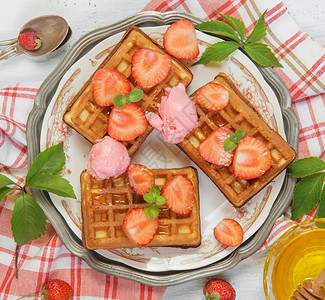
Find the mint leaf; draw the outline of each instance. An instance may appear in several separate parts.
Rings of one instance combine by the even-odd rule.
[[[219,42],[214,44],[210,46],[203,52],[202,56],[199,61],[198,61],[193,65],[202,64],[206,64],[212,61],[216,62],[220,62],[222,61],[226,58],[233,52],[241,46],[237,42],[229,41],[222,41],[224,42]]]
[[[146,214],[148,218],[152,220],[156,218],[157,216],[158,218],[159,211],[158,207],[154,204],[146,204],[144,208]]]
[[[112,101],[114,105],[121,108],[122,107],[124,107],[127,101],[126,102],[126,97],[124,95],[120,94],[118,95],[116,95],[113,99]]]
[[[249,36],[246,41],[246,43],[255,42],[257,42],[261,40],[266,34],[266,25],[264,17],[266,12],[266,10],[259,19],[250,35]]]
[[[137,102],[141,100],[143,96],[143,91],[139,89],[133,89],[135,90],[131,90],[129,94],[126,97],[126,102],[128,103],[132,103],[130,102],[134,103]]]
[[[319,158],[317,157],[310,157],[306,158],[300,159],[292,163],[288,168],[288,173],[292,176],[298,178],[310,175],[314,173],[319,172],[325,170],[325,162]]]
[[[245,24],[240,19],[230,16],[219,13],[217,14],[221,15],[238,33],[243,41],[245,37]]]
[[[325,218],[325,188],[323,188],[322,191],[320,198],[320,201],[317,213],[317,218]]]
[[[65,162],[65,156],[63,148],[63,142],[53,146],[46,149],[38,155],[32,164],[27,174],[26,179],[26,185],[28,185],[32,178],[39,173],[43,173],[56,174],[61,171]]]
[[[240,39],[236,31],[231,27],[227,24],[223,22],[215,20],[211,20],[209,21],[203,22],[194,26],[201,31],[218,35],[225,37],[227,37],[240,43]]]
[[[45,174],[39,173],[35,175],[34,175],[30,181],[29,182],[28,187],[30,188],[34,188],[47,191],[63,197],[77,198],[76,197],[76,196],[71,185],[70,185],[69,181],[63,178],[59,175],[53,174]]]
[[[226,151],[230,151],[234,150],[237,146],[237,143],[236,143],[229,138],[228,137],[225,141],[224,146],[224,150]]]
[[[244,45],[244,48],[249,56],[255,61],[261,65],[264,66],[269,67],[274,66],[283,67],[278,61],[277,59],[272,52],[270,48],[266,45],[262,43],[250,43]]]
[[[229,138],[230,138],[231,141],[237,144],[240,142],[240,139],[236,134],[232,133]]]
[[[0,202],[2,201],[7,194],[11,191],[12,191],[12,188],[6,187],[7,186],[0,188]]]
[[[167,202],[167,198],[163,197],[165,196],[158,195],[156,198],[156,205],[163,205]]]
[[[156,196],[152,193],[149,192],[145,194],[144,193],[143,197],[146,202],[150,203],[154,203],[156,199]]]
[[[21,246],[31,241],[40,237],[45,233],[46,227],[46,217],[43,211],[33,198],[26,193],[22,192],[18,197],[15,204],[12,214],[11,223],[11,229],[16,243]]]
[[[235,131],[235,135],[240,139],[244,137],[245,133],[245,130],[239,130],[241,129]]]
[[[304,177],[296,184],[293,197],[293,202],[291,212],[292,216],[290,217],[294,220],[305,215],[314,209],[317,204],[320,197],[322,188],[324,183],[325,173],[317,173]]]
[[[242,137],[243,138],[245,134],[245,130],[236,130],[235,133],[231,133],[229,138],[226,139],[224,145],[224,150],[226,151],[230,151],[234,150],[237,146],[237,145],[240,141]]]
[[[2,174],[0,174],[0,188],[8,185],[15,185],[15,182],[14,182],[6,176]]]

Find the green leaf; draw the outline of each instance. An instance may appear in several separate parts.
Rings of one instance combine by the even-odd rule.
[[[244,48],[249,56],[255,61],[261,65],[263,66],[270,67],[274,66],[283,67],[279,62],[272,52],[270,48],[266,45],[262,43],[250,43],[244,45]]]
[[[242,39],[243,41],[245,37],[245,26],[244,22],[237,18],[230,16],[219,13],[217,14],[221,15],[236,31],[237,31]]]
[[[150,203],[154,203],[156,199],[156,197],[153,193],[149,193],[149,192],[145,194],[144,193],[143,197],[146,202]]]
[[[137,102],[141,100],[143,96],[143,91],[139,89],[133,89],[135,90],[131,90],[131,91],[126,97],[126,102],[128,103],[132,103],[130,102],[134,103]]]
[[[222,61],[226,58],[233,52],[241,46],[237,42],[231,41],[222,41],[224,42],[219,42],[212,45],[207,48],[202,55],[202,56],[199,61],[193,64],[195,65],[200,64],[204,64],[204,65],[212,61],[213,62],[220,62]]]
[[[126,102],[126,97],[124,95],[120,94],[118,95],[116,95],[113,99],[112,101],[115,106],[120,107],[124,107],[127,101]]]
[[[303,178],[296,184],[293,197],[293,202],[291,212],[292,216],[290,217],[294,220],[305,215],[314,209],[317,204],[320,197],[322,188],[324,183],[325,173],[316,173]]]
[[[246,41],[246,43],[255,42],[257,42],[261,40],[266,34],[266,25],[264,17],[266,12],[266,10],[259,19],[250,35],[249,36]]]
[[[319,158],[317,157],[310,157],[306,158],[300,159],[292,163],[288,168],[288,173],[292,176],[298,178],[310,175],[314,173],[319,172],[325,170],[325,162]]]
[[[5,187],[1,187],[0,190],[0,203],[8,193],[14,189],[8,187],[4,186]]]
[[[232,133],[229,138],[231,141],[237,144],[240,142],[240,139],[236,134]]]
[[[154,219],[158,216],[159,212],[159,211],[158,207],[154,204],[146,204],[144,208],[146,214],[148,218],[152,220]]]
[[[53,146],[46,149],[39,154],[34,161],[31,166],[26,177],[26,186],[28,186],[33,177],[38,174],[41,173],[57,174],[63,168],[65,161],[65,156],[63,148],[63,142]]]
[[[167,198],[163,197],[165,196],[158,195],[157,197],[156,195],[156,205],[163,205],[167,202]]]
[[[228,137],[225,141],[224,146],[224,150],[226,151],[230,151],[234,150],[237,146],[237,143],[236,143],[229,138]]]
[[[34,188],[44,190],[55,194],[64,197],[76,198],[76,196],[71,185],[70,185],[69,181],[63,178],[59,175],[47,174],[43,174],[39,173],[35,175],[34,175],[30,181],[28,187],[30,188]]]
[[[27,194],[23,192],[19,196],[16,201],[12,214],[11,223],[11,228],[15,242],[20,246],[40,237],[45,233],[46,227],[46,217],[43,211],[33,198]]]
[[[322,192],[320,197],[320,201],[317,213],[317,218],[325,218],[325,189],[323,186]]]
[[[8,185],[15,185],[15,182],[11,180],[11,179],[6,176],[2,174],[0,174],[0,188]]]
[[[210,21],[203,22],[199,24],[195,25],[195,28],[201,31],[214,34],[225,37],[227,37],[240,43],[240,39],[237,33],[232,27],[225,23],[221,21],[214,20],[210,20]]]
[[[245,133],[245,130],[236,130],[235,132],[236,136],[240,139],[244,137]]]

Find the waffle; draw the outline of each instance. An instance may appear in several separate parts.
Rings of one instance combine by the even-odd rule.
[[[196,103],[197,112],[199,118],[198,127],[188,134],[183,142],[178,145],[210,178],[218,187],[229,201],[236,207],[240,207],[270,182],[286,168],[295,158],[296,154],[293,148],[275,131],[263,120],[237,88],[228,76],[223,73],[219,73],[215,78],[213,82],[219,83],[229,90],[230,98],[228,106],[225,109],[218,112],[210,112]],[[265,174],[257,178],[249,180],[240,179],[234,176],[231,167],[218,166],[208,162],[202,158],[197,150],[201,142],[203,142],[209,134],[220,126],[224,126],[229,128],[234,131],[238,129],[245,129],[245,135],[254,137],[263,141],[271,152],[272,158],[272,166]],[[195,92],[191,97],[195,102]]]
[[[137,208],[143,208],[146,204],[142,196],[136,195],[129,186],[126,173],[117,178],[112,177],[107,180],[99,181],[95,179],[86,170],[81,173],[81,189],[83,228],[83,243],[86,248],[91,249],[107,249],[128,247],[129,248],[138,247],[137,245],[129,241],[124,232],[122,227],[124,218],[128,211]],[[195,247],[199,245],[201,240],[200,224],[198,180],[196,169],[190,167],[178,169],[153,169],[156,185],[162,187],[167,180],[176,175],[180,174],[191,180],[194,186],[195,200],[193,208],[190,214],[183,215],[179,215],[173,212],[165,205],[159,206],[159,226],[156,234],[148,246],[166,246],[189,247]]]
[[[74,97],[64,113],[63,120],[92,143],[101,138],[107,134],[107,125],[108,115],[110,108],[106,107],[101,107],[97,105],[93,96],[91,83],[93,74],[77,94]],[[131,74],[131,58],[133,53],[140,48],[149,48],[166,53],[163,48],[137,27],[130,27],[123,36],[121,40],[98,68],[113,68],[124,74],[130,83],[132,89],[140,89]],[[169,86],[173,87],[181,81],[186,87],[191,81],[193,76],[190,70],[176,59],[172,57],[172,67],[166,79],[152,88],[143,89],[144,94],[142,100],[136,103],[145,111],[157,111],[157,105],[164,94],[164,87]],[[124,143],[128,150],[130,155],[132,155],[153,129],[149,124],[147,129],[141,136],[134,140]]]

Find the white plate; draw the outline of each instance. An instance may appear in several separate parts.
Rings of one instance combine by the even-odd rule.
[[[169,247],[149,247],[102,250],[96,251],[105,257],[139,269],[154,272],[173,270],[187,270],[202,267],[220,260],[232,252],[236,248],[223,246],[217,242],[213,235],[213,227],[222,219],[227,217],[237,220],[242,226],[244,230],[244,241],[253,235],[265,221],[284,181],[285,172],[281,173],[277,178],[239,209],[234,208],[206,175],[198,168],[199,176],[202,244],[197,248],[184,249]],[[69,128],[62,120],[64,110],[73,96],[83,85],[114,46],[122,37],[123,33],[119,33],[104,40],[93,48],[70,68],[62,78],[54,96],[47,109],[42,126],[41,137],[41,150],[63,141],[66,160],[63,175],[72,185],[77,196],[77,200],[60,197],[52,194],[50,196],[55,206],[60,212],[74,233],[81,239],[81,226],[80,185],[79,178],[81,171],[87,167],[88,155],[92,145],[75,131]],[[241,91],[259,112],[269,125],[285,138],[283,123],[280,107],[275,95],[253,63],[241,51],[237,51],[222,63],[210,63],[206,66],[200,65],[190,67],[195,77],[187,90],[188,94],[193,93],[199,87],[212,80],[221,71],[229,75]],[[137,152],[132,158],[132,162],[143,164],[150,168],[175,168],[196,165],[175,146],[163,142],[159,132],[154,130]],[[168,26],[143,27],[142,29],[160,44]],[[197,31],[201,54],[208,45],[216,42],[216,38]]]

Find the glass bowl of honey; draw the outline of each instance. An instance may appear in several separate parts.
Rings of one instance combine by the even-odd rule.
[[[264,266],[263,283],[265,295],[267,300],[288,300],[292,296],[298,285],[303,283],[304,280],[315,280],[325,266],[325,218],[320,219],[315,219],[300,223],[294,226],[282,235],[278,241],[273,245],[269,253]]]

